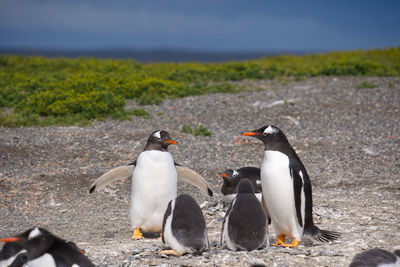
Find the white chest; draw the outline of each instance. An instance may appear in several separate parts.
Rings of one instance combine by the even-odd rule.
[[[294,197],[293,181],[290,173],[288,156],[278,151],[270,151],[266,150],[264,153],[264,159],[262,164],[261,173],[262,189],[263,195],[266,200],[266,204],[275,228],[278,232],[278,234],[294,235],[296,238],[301,240],[302,231],[297,222]]]
[[[138,157],[133,175],[132,183],[131,202],[131,221],[133,227],[140,227],[144,230],[155,231],[161,229],[163,215],[169,201],[175,197],[177,193],[177,174],[172,155],[168,152],[154,151],[144,151]]]
[[[30,267],[45,267],[43,266],[50,267],[56,267],[56,264],[53,258],[50,254],[46,253],[41,256],[33,260],[29,261],[27,265]]]

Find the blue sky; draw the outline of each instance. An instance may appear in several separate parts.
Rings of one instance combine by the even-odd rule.
[[[101,0],[0,0],[0,47],[51,48],[137,48],[142,49],[165,48],[175,48],[230,51],[244,50],[248,51],[289,50],[340,50],[381,48],[391,46],[400,46],[400,1],[367,1],[338,0],[324,1],[293,1],[283,0],[279,1],[255,0],[245,1],[211,0],[166,0],[162,1],[144,0],[140,1],[132,0],[119,1]]]

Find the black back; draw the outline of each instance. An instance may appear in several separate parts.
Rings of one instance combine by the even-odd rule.
[[[398,259],[398,257],[394,254],[388,251],[382,249],[376,248],[374,248],[358,254],[356,255],[355,256],[349,266],[350,267],[377,267],[379,263],[380,264],[394,264]]]
[[[165,242],[164,237],[165,224],[168,217],[172,212],[172,217],[171,226],[173,235],[178,241],[178,242],[187,247],[190,247],[196,251],[200,252],[208,248],[208,238],[206,228],[206,223],[201,209],[194,199],[190,195],[182,194],[175,198],[175,205],[173,211],[171,206],[172,201],[169,202],[168,207],[165,213],[163,223],[163,242]]]
[[[253,185],[248,179],[243,179],[240,183],[238,189],[238,193],[231,205],[226,213],[223,225],[222,233],[224,232],[225,222],[229,216],[228,225],[228,231],[231,241],[235,243],[236,245],[249,251],[259,248],[264,243],[267,232],[267,219],[263,207],[254,194]]]
[[[243,168],[236,169],[236,175],[234,175],[234,170],[230,169],[225,170],[224,172],[227,176],[227,177],[223,179],[223,184],[221,188],[221,192],[225,195],[230,194],[236,194],[237,192],[237,188],[239,184],[242,179],[248,179],[252,182],[254,189],[255,193],[260,193],[261,191],[261,183],[257,184],[257,179],[260,183],[260,169],[255,167],[241,167]]]

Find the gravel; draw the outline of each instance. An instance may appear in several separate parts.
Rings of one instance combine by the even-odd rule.
[[[97,266],[248,266],[254,264],[264,264],[268,266],[344,266],[349,264],[353,256],[359,252],[376,247],[391,251],[400,244],[400,78],[344,77],[318,77],[288,83],[276,81],[241,81],[236,83],[248,91],[235,94],[216,94],[168,100],[157,106],[140,106],[134,102],[127,103],[129,108],[143,108],[152,115],[149,119],[135,117],[133,121],[98,121],[87,127],[0,128],[0,236],[6,236],[21,232],[33,226],[41,226],[66,239],[75,241]],[[263,145],[257,140],[239,136],[241,132],[258,128],[267,124],[274,124],[284,131],[305,165],[313,185],[314,219],[319,228],[341,232],[343,238],[329,244],[319,243],[305,238],[298,248],[265,247],[253,252],[233,252],[221,247],[219,243],[223,218],[227,206],[221,203],[221,174],[225,169],[247,166],[261,166]],[[165,129],[180,144],[169,148],[176,162],[196,170],[210,182],[216,195],[210,199],[189,184],[179,183],[178,192],[191,194],[201,206],[206,219],[211,249],[201,255],[192,255],[159,257],[157,253],[165,247],[157,237],[132,242],[129,218],[130,179],[116,182],[99,193],[89,195],[88,190],[91,183],[103,173],[111,168],[131,162],[142,150],[149,134],[156,129]],[[203,124],[212,133],[211,137],[194,136],[180,132],[184,124],[198,125]],[[365,89],[355,88],[365,80],[378,84],[377,88]],[[277,239],[270,226],[270,240]]]

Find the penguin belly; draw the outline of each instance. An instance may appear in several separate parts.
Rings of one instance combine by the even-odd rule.
[[[43,266],[50,267],[55,267],[57,266],[52,255],[48,253],[46,253],[41,256],[35,259],[28,261],[27,266],[32,267],[45,267]]]
[[[289,167],[289,158],[283,153],[276,151],[272,151],[266,150],[264,153],[264,159],[262,164],[261,173],[262,190],[263,196],[266,200],[266,204],[271,218],[272,219],[274,228],[277,235],[282,234],[295,238],[299,241],[302,241],[303,229],[298,223],[295,206],[293,183]]]
[[[140,228],[145,232],[156,232],[161,231],[164,213],[170,200],[177,196],[177,175],[172,155],[168,152],[164,152],[155,150],[141,152],[137,160],[136,167],[133,174],[132,184],[130,213],[132,228]]]

